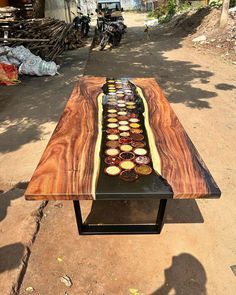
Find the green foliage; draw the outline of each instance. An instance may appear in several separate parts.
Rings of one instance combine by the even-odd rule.
[[[168,0],[167,4],[160,5],[160,6],[155,9],[155,10],[148,13],[148,17],[155,18],[157,18],[162,22],[168,21],[176,12],[177,9],[176,0]]]
[[[184,12],[188,10],[189,10],[189,9],[191,6],[189,2],[187,1],[185,1],[182,5],[178,6],[178,11],[180,12]]]
[[[220,8],[222,5],[222,0],[210,0],[209,2],[209,6],[212,8]]]
[[[158,19],[162,16],[167,14],[167,7],[166,5],[162,5],[158,7],[155,10],[148,13],[148,17],[151,17],[158,18]]]
[[[236,0],[230,0],[230,7],[235,7],[236,5]]]
[[[176,5],[176,0],[168,0],[167,5],[167,16],[172,16],[176,13],[177,3]]]

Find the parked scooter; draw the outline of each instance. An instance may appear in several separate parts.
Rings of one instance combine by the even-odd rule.
[[[77,10],[78,15],[73,19],[73,21],[75,28],[81,32],[81,36],[83,37],[87,37],[89,32],[90,28],[91,17],[89,16],[93,15],[92,13],[90,14],[85,15],[81,12],[79,11],[80,9],[80,7],[78,7],[78,12]],[[71,13],[75,15],[73,12]]]

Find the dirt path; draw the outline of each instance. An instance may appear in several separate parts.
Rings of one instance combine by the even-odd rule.
[[[56,124],[63,110],[68,97],[72,90],[75,83],[80,75],[83,75],[85,65],[88,55],[89,48],[83,48],[73,51],[67,52],[63,58],[63,64],[60,70],[60,75],[53,77],[21,77],[22,83],[16,86],[0,88],[0,287],[0,294],[7,295],[18,290],[26,269],[27,261],[31,250],[30,249],[38,229],[39,222],[42,216],[42,202],[26,202],[23,196],[26,187]]]
[[[236,226],[235,211],[236,203],[234,195],[236,188],[236,155],[235,151],[236,105],[236,68],[210,55],[204,54],[182,44],[183,39],[151,31],[149,40],[144,33],[143,14],[126,13],[126,22],[128,26],[128,32],[120,47],[111,51],[92,52],[86,69],[86,75],[155,77],[162,87],[183,124],[223,192],[221,200],[173,201],[168,204],[167,222],[161,235],[147,236],[78,236],[72,204],[68,202],[48,203],[41,229],[35,242],[25,278],[21,290],[21,294],[28,294],[24,291],[27,286],[31,286],[35,289],[34,294],[67,294],[122,295],[131,294],[130,288],[138,289],[138,295],[163,295],[172,294],[195,295],[207,294],[212,295],[235,295],[236,279],[229,266],[236,264]],[[132,204],[126,203],[124,212],[136,219],[154,216],[154,204]],[[71,277],[74,285],[70,288],[66,287],[59,279],[64,273]],[[119,216],[119,208],[115,207],[116,212],[108,211],[110,215]],[[89,202],[84,202],[83,209],[89,210]],[[144,214],[139,213],[144,208]]]

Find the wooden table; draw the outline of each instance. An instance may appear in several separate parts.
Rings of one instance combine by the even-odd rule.
[[[26,200],[73,200],[79,230],[80,234],[139,233],[160,233],[163,223],[167,199],[218,198],[221,193],[210,173],[155,80],[150,78],[140,78],[115,80],[101,77],[82,77],[75,87],[55,130],[31,179],[25,194]],[[96,202],[100,200],[136,200],[138,199],[159,199],[160,201],[156,224],[152,225],[141,224],[131,225],[99,225],[83,224],[79,200],[92,200]]]

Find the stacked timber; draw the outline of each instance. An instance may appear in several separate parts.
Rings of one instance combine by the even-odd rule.
[[[45,60],[53,60],[59,55],[65,51],[84,46],[81,40],[80,32],[74,28],[74,24],[68,24],[62,21],[56,19],[46,18],[39,19],[23,20],[14,22],[11,26],[8,38],[3,38],[3,32],[0,32],[0,46],[6,45],[11,47],[16,46],[23,45],[36,55],[38,55]]]
[[[8,6],[4,7],[0,7],[0,23],[5,23],[13,21],[16,19],[16,15],[19,10],[20,9],[13,7]]]

